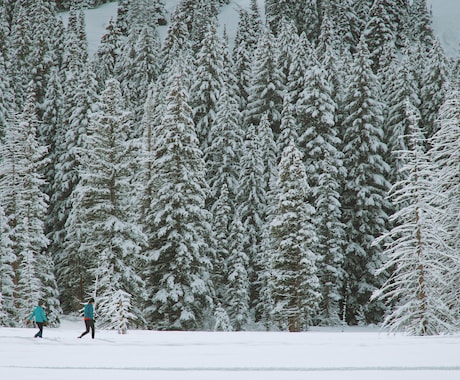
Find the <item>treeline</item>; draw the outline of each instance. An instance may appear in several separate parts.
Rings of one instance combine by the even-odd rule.
[[[67,2],[0,0],[0,250],[0,325],[21,326],[33,304],[44,298],[52,324],[58,325],[60,314],[78,312],[86,298],[95,296],[99,325],[125,332],[130,327],[161,329],[277,329],[302,332],[312,325],[364,324],[379,323],[416,334],[434,334],[458,328],[459,238],[460,216],[458,62],[447,58],[433,32],[425,0],[318,0],[266,1],[263,11],[251,0],[248,9],[240,9],[236,35],[219,34],[218,15],[226,0],[181,0],[172,14],[164,42],[157,31],[166,18],[165,5],[161,0],[119,1],[117,19],[109,22],[94,57],[88,54],[84,13],[72,3],[66,26],[57,11],[68,6]]]

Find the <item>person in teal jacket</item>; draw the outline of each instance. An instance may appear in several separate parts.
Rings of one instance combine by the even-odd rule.
[[[27,321],[27,323],[29,323],[34,320],[39,329],[39,330],[35,335],[34,337],[37,338],[37,337],[42,338],[43,334],[43,327],[48,321],[45,312],[44,308],[44,304],[43,302],[39,302],[39,303],[34,309],[32,313]]]
[[[94,314],[94,298],[91,298],[84,308],[84,319],[86,330],[86,331],[81,334],[78,338],[82,338],[83,336],[87,334],[91,331],[93,340],[95,337]]]

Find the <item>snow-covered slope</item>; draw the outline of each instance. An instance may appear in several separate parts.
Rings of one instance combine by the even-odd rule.
[[[434,20],[434,26],[436,34],[440,39],[444,46],[447,54],[451,57],[455,57],[459,55],[460,31],[460,0],[428,0],[428,4],[432,9]],[[88,39],[90,54],[93,54],[96,50],[101,38],[105,31],[105,27],[111,18],[116,18],[117,2],[113,2],[105,4],[99,8],[85,11]],[[225,27],[231,41],[235,33],[238,21],[238,13],[240,8],[248,8],[250,0],[231,0],[229,4],[223,7],[219,18],[221,26],[221,31]],[[168,13],[167,19],[175,8],[179,0],[166,0],[166,9]],[[160,28],[160,34],[162,37],[166,34],[167,25]],[[259,10],[263,11],[264,0],[258,0]],[[66,21],[67,15],[64,13],[62,18]]]

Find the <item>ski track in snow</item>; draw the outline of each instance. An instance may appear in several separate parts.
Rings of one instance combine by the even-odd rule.
[[[126,371],[169,372],[343,372],[380,371],[390,372],[411,371],[460,371],[460,366],[418,366],[412,367],[408,366],[386,367],[380,366],[368,367],[364,366],[360,367],[160,367],[117,367],[81,366],[76,367],[68,366],[25,366],[5,365],[0,368],[23,369],[71,370],[103,370],[101,371],[114,370]]]

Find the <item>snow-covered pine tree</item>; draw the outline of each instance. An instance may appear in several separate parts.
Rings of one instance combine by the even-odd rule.
[[[155,153],[154,148],[156,137],[155,130],[161,123],[165,106],[165,97],[163,93],[164,88],[160,79],[151,84],[144,107],[142,126],[143,130],[142,143],[142,150],[141,167],[137,176],[138,180],[142,187],[139,194],[140,198],[141,216],[146,231],[152,231],[145,220],[145,216],[154,196],[152,179],[153,173],[153,162],[155,158]],[[150,238],[148,235],[148,242],[147,246],[150,246]]]
[[[338,149],[341,143],[338,131],[335,126],[337,105],[332,97],[332,86],[328,80],[327,74],[322,65],[315,57],[313,60],[314,64],[305,74],[304,82],[305,84],[303,91],[299,94],[299,98],[296,104],[297,114],[297,121],[300,132],[299,141],[299,147],[303,153],[304,160],[309,178],[308,181],[312,189],[312,194],[314,198],[317,193],[318,176],[324,172],[324,168],[321,168],[321,162],[325,157],[325,153],[328,152],[329,158],[333,160],[338,160],[336,165],[343,166],[338,159],[339,156]],[[343,168],[339,170],[343,175]]]
[[[122,93],[127,105],[133,112],[134,129],[129,136],[138,138],[143,135],[141,128],[137,128],[142,118],[144,107],[148,92],[149,86],[158,78],[160,65],[159,53],[160,49],[160,43],[158,30],[147,26],[140,28],[132,28],[126,40],[118,63],[115,68],[116,77],[120,83]]]
[[[317,43],[315,49],[317,57],[323,57],[326,53],[327,49],[336,41],[338,40],[335,29],[330,17],[329,13],[325,13],[321,27],[320,32]]]
[[[196,71],[191,79],[190,98],[190,104],[193,110],[193,117],[197,135],[200,142],[200,148],[204,153],[211,142],[209,134],[218,112],[217,103],[224,86],[224,66],[222,44],[217,33],[217,19],[214,18],[209,21],[203,40],[200,42],[195,64]]]
[[[227,307],[229,317],[234,330],[238,331],[242,330],[249,321],[250,315],[250,282],[248,273],[249,263],[249,258],[245,250],[245,230],[242,224],[238,211],[236,211],[232,220],[229,226],[228,245],[228,256],[226,260],[226,276],[225,281],[227,285],[226,288],[227,292],[224,299]]]
[[[15,276],[14,265],[17,261],[17,258],[12,249],[11,230],[6,217],[2,206],[0,204],[0,326],[11,327],[16,326],[18,321],[17,320],[16,310],[14,302],[15,284]]]
[[[85,15],[83,11],[78,12],[73,6],[70,10],[65,37],[65,47],[63,64],[66,71],[70,70],[78,72],[78,66],[82,66],[86,64],[88,60],[88,44],[86,32],[86,26]]]
[[[278,152],[283,152],[284,150],[290,143],[292,140],[297,146],[299,137],[298,134],[298,126],[294,115],[294,111],[295,105],[291,103],[290,98],[286,93],[285,98],[284,96],[282,115],[280,129],[280,133],[276,142],[278,147]]]
[[[213,18],[217,16],[216,12],[212,12],[213,7],[211,3],[213,1],[203,0],[180,0],[174,12],[174,17],[175,21],[183,24],[186,28],[188,35],[188,39],[195,52],[199,49],[198,47],[206,32],[207,28],[207,17],[211,17]]]
[[[66,38],[66,29],[63,22],[62,18],[55,18],[55,21],[52,34],[53,33],[54,37],[52,41],[52,45],[51,49],[52,49],[50,53],[55,67],[59,68],[61,76],[63,76],[62,69],[63,68],[64,50],[65,43],[64,42]]]
[[[340,298],[341,285],[343,281],[344,239],[344,226],[341,221],[341,189],[346,173],[343,163],[343,155],[340,151],[341,141],[336,123],[337,117],[337,105],[334,99],[333,86],[329,81],[329,77],[323,66],[318,60],[314,60],[315,64],[306,73],[304,81],[305,87],[299,97],[297,108],[299,127],[303,132],[299,139],[299,146],[304,155],[304,161],[308,177],[308,182],[311,189],[309,202],[318,212],[314,222],[317,231],[318,241],[317,253],[320,259],[318,263],[318,275],[322,281],[323,297],[323,304],[320,313],[321,324],[337,324],[339,313],[338,302]]]
[[[131,1],[132,0],[119,0],[117,8],[116,25],[119,30],[123,36],[127,36],[128,34],[128,16],[129,8]]]
[[[257,133],[259,137],[261,157],[265,169],[264,174],[265,191],[267,195],[275,188],[278,175],[278,165],[280,153],[276,144],[274,135],[270,125],[268,113],[264,113],[261,118],[260,123],[257,128]]]
[[[439,234],[443,243],[447,245],[449,254],[450,270],[444,276],[447,286],[447,290],[441,292],[454,315],[457,328],[458,324],[458,315],[460,308],[460,301],[458,297],[458,290],[460,282],[460,271],[456,270],[460,265],[460,137],[460,100],[458,84],[448,92],[446,99],[439,112],[437,131],[430,141],[431,148],[428,153],[430,161],[433,165],[433,169],[430,173],[434,187],[433,193],[436,194],[436,203],[440,210],[437,223],[440,227]]]
[[[35,304],[41,299],[50,304],[55,304],[56,300],[50,299],[57,296],[57,288],[49,289],[44,287],[44,281],[47,276],[52,280],[54,266],[47,267],[46,250],[48,242],[44,232],[44,223],[48,202],[48,197],[42,190],[45,182],[40,172],[43,168],[46,149],[38,144],[36,133],[39,122],[37,115],[35,95],[32,82],[29,87],[27,101],[22,112],[13,119],[5,133],[5,140],[1,150],[2,163],[0,175],[0,204],[3,205],[11,232],[11,249],[17,260],[14,264],[15,276],[15,287],[14,291],[16,311],[15,316],[16,321],[24,321],[30,313],[30,307]]]
[[[48,147],[47,158],[47,162],[44,171],[44,176],[46,183],[44,190],[51,201],[54,189],[56,189],[55,179],[56,177],[56,167],[58,164],[58,157],[57,136],[62,125],[63,120],[64,98],[63,89],[61,83],[61,79],[57,67],[53,67],[51,70],[44,101],[41,107],[43,111],[42,124],[42,134],[41,145]],[[58,225],[52,203],[50,202],[45,223],[45,231],[50,241],[50,249],[52,244],[51,240],[54,234],[55,229]],[[53,250],[49,249],[51,256],[53,256]]]
[[[99,256],[95,286],[99,289],[103,289],[103,294],[99,297],[96,292],[97,300],[97,306],[98,326],[103,329],[111,330],[115,330],[120,334],[126,334],[130,325],[136,324],[143,326],[142,321],[138,321],[138,317],[132,311],[132,295],[128,293],[117,285],[117,270],[113,264],[115,258],[112,251],[106,248]]]
[[[108,323],[124,315],[123,325],[144,325],[141,309],[145,298],[144,282],[139,274],[139,266],[143,262],[141,251],[146,242],[146,238],[133,212],[138,208],[131,203],[132,177],[136,170],[137,159],[139,152],[128,136],[131,129],[131,114],[123,109],[123,101],[118,80],[111,79],[107,81],[98,106],[99,110],[91,115],[87,138],[80,152],[81,160],[79,171],[80,180],[72,195],[73,205],[66,225],[67,233],[66,238],[74,248],[74,254],[85,267],[83,277],[88,282],[83,285],[85,293],[92,293],[101,305],[108,306],[100,316],[101,324]],[[124,327],[119,327],[120,331],[124,332]]]
[[[348,80],[349,86],[344,96],[345,116],[343,123],[344,133],[343,141],[344,165],[347,171],[342,200],[343,210],[343,220],[346,226],[346,254],[344,266],[346,273],[344,292],[344,299],[346,307],[346,322],[351,324],[360,323],[375,323],[381,319],[385,306],[380,302],[369,303],[369,299],[373,291],[382,285],[384,273],[376,274],[376,270],[381,267],[382,258],[380,246],[372,246],[372,242],[387,230],[389,202],[385,197],[390,186],[387,180],[389,170],[389,166],[384,159],[387,149],[384,139],[382,107],[380,100],[380,90],[377,78],[372,72],[369,54],[364,39],[361,39],[356,52]]]
[[[13,21],[7,42],[8,42],[7,49],[9,61],[14,62],[14,65],[9,66],[9,76],[13,79],[11,84],[14,90],[17,105],[20,106],[25,96],[26,89],[30,79],[30,66],[28,60],[30,57],[30,51],[32,47],[32,41],[30,21],[30,17],[27,17],[27,10],[23,3],[18,3],[14,10]]]
[[[121,31],[119,29],[116,22],[111,19],[107,25],[105,34],[102,37],[96,53],[92,62],[92,63],[101,92],[105,87],[105,82],[110,78],[114,76],[115,67],[121,53],[122,49]]]
[[[362,33],[370,53],[370,58],[372,61],[372,71],[376,74],[382,69],[381,64],[381,58],[384,53],[383,49],[388,45],[395,46],[396,32],[397,25],[394,24],[388,10],[387,0],[376,0],[373,4],[370,13],[369,21],[367,23]]]
[[[0,77],[3,79],[0,82],[0,141],[4,142],[3,141],[9,121],[12,117],[14,110],[14,93],[11,87],[11,81],[7,72],[7,64],[5,55],[5,51],[0,50]]]
[[[420,96],[420,109],[422,118],[420,122],[420,126],[428,140],[436,131],[436,126],[435,122],[437,118],[439,110],[444,101],[446,93],[448,89],[450,75],[448,66],[447,59],[439,41],[436,40],[427,55],[427,61],[422,73],[422,84]]]
[[[429,50],[433,44],[435,39],[434,34],[432,17],[427,5],[427,0],[413,0],[409,7],[409,26],[407,30],[412,40],[418,41],[424,45],[425,49]]]
[[[249,33],[250,39],[249,45],[252,50],[256,49],[261,34],[263,29],[263,22],[260,10],[258,6],[258,0],[249,0],[249,7],[248,11],[249,19]]]
[[[264,163],[262,157],[260,137],[256,132],[254,125],[250,125],[247,132],[243,147],[243,152],[240,163],[241,168],[239,180],[240,188],[237,197],[237,209],[241,217],[242,223],[245,229],[246,239],[244,250],[249,257],[249,267],[248,271],[251,283],[251,306],[258,304],[258,287],[254,284],[258,276],[255,267],[257,254],[260,252],[260,245],[262,238],[262,233],[266,219],[267,207],[267,199]]]
[[[273,317],[282,329],[287,329],[292,332],[299,331],[305,331],[312,323],[314,316],[318,309],[321,296],[317,274],[317,265],[318,256],[315,250],[317,243],[314,223],[313,219],[315,211],[314,207],[308,203],[310,189],[308,185],[306,172],[302,160],[302,155],[292,142],[283,152],[279,167],[278,195],[275,216],[270,224],[270,235],[274,244],[272,264],[273,288],[272,292],[274,301]]]
[[[273,291],[273,265],[272,261],[274,257],[274,253],[275,247],[273,238],[270,234],[270,222],[273,218],[273,214],[277,211],[271,206],[262,234],[262,242],[261,240],[259,251],[256,256],[256,265],[258,269],[257,274],[256,285],[258,289],[258,297],[254,304],[255,314],[258,322],[262,324],[267,331],[274,328],[273,312],[274,308]]]
[[[322,22],[323,14],[323,5],[324,1],[312,0],[303,0],[299,1],[292,1],[292,6],[295,8],[293,13],[296,19],[296,26],[300,33],[305,33],[307,37],[311,42],[316,44],[319,35]]]
[[[288,80],[291,66],[293,62],[295,55],[294,56],[295,49],[299,40],[299,37],[293,21],[284,20],[280,26],[281,28],[277,36],[276,41],[277,60],[278,60],[282,76],[282,81],[284,88],[288,89],[289,85]]]
[[[305,34],[303,32],[299,38],[295,40],[294,46],[292,48],[292,62],[289,68],[289,71],[287,79],[287,88],[284,90],[288,93],[290,104],[296,105],[301,93],[305,87],[305,75],[313,64],[311,57],[314,56],[312,47]],[[297,114],[295,111],[294,113],[295,117]],[[300,135],[300,130],[298,132]]]
[[[268,113],[268,118],[271,127],[276,136],[279,132],[279,128],[281,120],[281,114],[283,102],[283,93],[284,87],[282,81],[282,74],[277,61],[275,51],[275,44],[274,37],[268,29],[263,32],[256,51],[253,63],[247,108],[247,114],[244,115],[246,125],[252,124],[256,126],[259,125],[263,114]]]
[[[405,163],[401,170],[405,173],[405,177],[392,188],[392,198],[398,210],[391,218],[397,224],[391,231],[380,236],[376,241],[385,243],[384,255],[388,258],[378,272],[391,272],[390,277],[379,290],[374,292],[373,299],[381,299],[392,305],[383,323],[392,330],[403,330],[410,334],[419,335],[432,335],[450,331],[453,324],[453,316],[443,294],[446,288],[446,274],[451,268],[448,262],[451,258],[447,242],[443,241],[436,204],[438,200],[433,197],[432,168],[425,150],[425,140],[414,111],[408,102],[407,116],[409,120],[408,150],[400,151],[401,159]]]
[[[214,323],[213,331],[232,331],[232,328],[230,320],[228,315],[224,307],[219,303],[216,307],[214,313],[215,325]]]
[[[2,10],[0,13],[0,50],[3,54],[4,51],[6,51],[7,45],[7,37],[9,33],[9,26],[7,4],[5,4],[5,1],[2,1]]]
[[[344,268],[345,252],[345,226],[342,221],[341,186],[345,173],[342,164],[340,154],[331,158],[330,153],[326,151],[321,165],[322,169],[318,179],[315,203],[317,217],[315,220],[318,239],[317,250],[319,256],[318,263],[318,276],[320,280],[322,292],[322,299],[318,316],[318,323],[325,325],[338,325],[340,321],[340,304],[343,300],[342,290],[345,276]]]
[[[30,32],[33,36],[32,47],[30,51],[31,55],[28,63],[31,69],[29,74],[31,79],[35,84],[35,91],[38,104],[42,104],[47,90],[49,76],[51,68],[56,66],[56,62],[54,62],[54,47],[55,41],[59,36],[54,36],[56,15],[54,3],[43,0],[38,0],[33,2],[30,8],[27,12],[31,20],[31,28]],[[41,140],[41,136],[44,134],[39,128],[37,137]],[[42,118],[42,110],[38,109],[39,118]]]
[[[146,219],[156,235],[155,243],[151,247],[150,262],[147,271],[147,281],[149,296],[147,313],[146,317],[150,326],[163,329],[199,329],[205,326],[213,306],[214,291],[211,279],[212,261],[214,256],[210,213],[205,208],[205,202],[210,190],[205,180],[205,165],[193,123],[191,107],[188,102],[188,95],[185,85],[184,71],[180,61],[167,84],[168,94],[166,100],[166,108],[162,122],[156,129],[155,158],[153,165],[152,181],[155,195]]]
[[[51,199],[50,217],[53,222],[53,229],[50,233],[51,242],[50,249],[56,264],[56,273],[62,300],[62,306],[65,312],[71,312],[77,310],[80,304],[86,297],[86,291],[83,285],[89,281],[85,267],[85,262],[78,254],[79,239],[74,240],[66,240],[67,228],[66,226],[70,211],[73,206],[72,194],[80,180],[79,167],[81,163],[80,151],[83,147],[91,114],[97,110],[97,83],[94,73],[89,67],[85,66],[77,77],[70,80],[71,85],[75,86],[73,92],[66,88],[64,118],[63,126],[57,131],[56,144],[57,163],[55,169],[55,177],[53,193]],[[72,71],[72,76],[77,74]],[[86,277],[82,277],[85,272]]]
[[[14,298],[14,289],[15,291],[14,279],[15,275],[13,266],[17,259],[12,249],[11,233],[9,224],[3,206],[3,202],[0,202],[0,291],[1,295],[0,314],[0,326],[13,326],[16,324]],[[6,142],[5,137],[6,131],[10,129],[9,125],[13,113],[11,109],[13,102],[13,93],[10,87],[6,67],[4,56],[6,49],[0,48],[0,77],[4,79],[0,83],[0,160],[3,166],[5,162],[3,148]],[[0,15],[0,22],[4,21]],[[2,41],[0,46],[4,46]]]
[[[160,72],[163,74],[173,69],[177,62],[178,56],[182,55],[187,51],[191,57],[192,53],[192,42],[189,36],[189,32],[186,24],[181,17],[178,7],[171,16],[171,20],[161,50],[161,63]],[[190,73],[193,69],[193,63],[191,59],[188,63]]]
[[[215,241],[215,256],[213,264],[213,281],[216,293],[216,298],[222,303],[224,297],[228,294],[227,273],[227,262],[229,254],[229,239],[232,210],[229,199],[229,191],[226,183],[224,183],[221,188],[218,199],[212,204],[211,209],[213,216],[213,226]]]
[[[234,42],[232,58],[234,71],[237,81],[239,99],[240,99],[239,109],[242,113],[245,112],[249,95],[250,80],[252,64],[260,30],[255,30],[251,26],[251,20],[248,11],[242,8],[239,13],[239,19]],[[252,35],[251,33],[257,33],[256,35]]]
[[[226,88],[222,88],[217,101],[217,113],[214,121],[212,122],[208,137],[210,144],[205,151],[206,173],[211,192],[210,197],[208,201],[212,203],[216,201],[224,185],[226,186],[229,192],[229,200],[232,210],[235,208],[236,197],[239,190],[239,165],[244,137],[244,133],[241,124],[241,117],[238,107],[238,103],[237,99],[229,94]]]
[[[138,29],[147,26],[150,28],[155,29],[162,22],[164,22],[166,13],[164,0],[137,0],[135,1],[130,1],[127,3],[126,26],[126,30]]]
[[[414,106],[418,108],[420,104],[418,93],[412,67],[408,56],[404,55],[400,62],[395,59],[389,66],[384,79],[385,86],[383,90],[383,95],[387,108],[385,115],[385,123],[386,127],[385,134],[385,138],[388,148],[387,160],[391,167],[389,180],[393,185],[400,180],[400,169],[401,165],[395,152],[403,150],[407,150],[407,144],[404,136],[408,135],[407,129],[409,120],[406,113],[407,103],[409,101]]]
[[[265,0],[265,13],[266,21],[272,32],[276,37],[283,27],[283,24],[288,23],[294,26],[294,29],[296,25],[297,11],[300,10],[295,8],[299,6],[299,4],[305,3],[305,0],[298,1],[294,0]]]
[[[327,18],[331,20],[332,26],[334,24],[335,34],[341,42],[342,40],[343,49],[354,52],[358,43],[361,32],[364,26],[365,19],[360,17],[357,12],[356,7],[355,0],[329,0],[323,4],[323,11]]]

